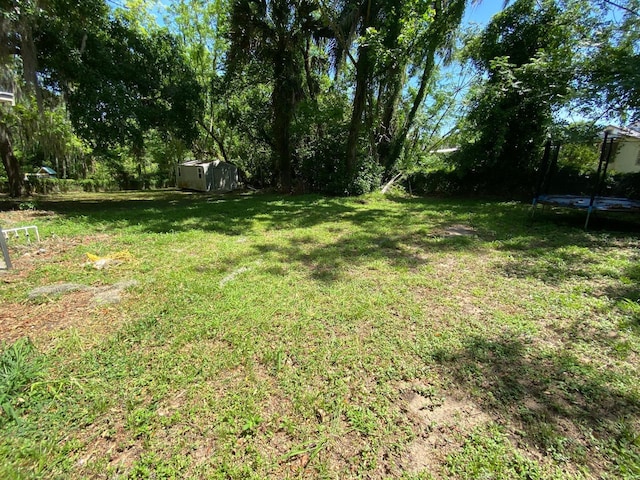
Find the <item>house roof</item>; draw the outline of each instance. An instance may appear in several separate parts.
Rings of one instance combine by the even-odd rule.
[[[628,127],[619,127],[612,125],[607,126],[603,131],[608,133],[610,137],[624,137],[631,138],[640,139],[640,125],[634,124]]]
[[[48,173],[46,174],[52,175],[56,175],[57,173],[57,172],[50,168],[45,166],[41,166],[39,170],[41,172]]]

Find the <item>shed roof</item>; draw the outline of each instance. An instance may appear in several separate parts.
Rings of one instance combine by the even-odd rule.
[[[46,174],[52,175],[56,175],[57,173],[57,172],[50,168],[45,166],[41,166],[39,170],[41,172],[48,173]]]
[[[226,163],[220,160],[210,161],[193,160],[189,160],[191,161],[187,161],[180,164],[182,166],[201,166],[212,165],[216,166],[221,163]]]

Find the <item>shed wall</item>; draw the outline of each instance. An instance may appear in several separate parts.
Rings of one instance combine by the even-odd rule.
[[[220,163],[212,168],[213,172],[213,183],[212,190],[217,191],[231,191],[237,188],[238,181],[237,168],[231,164],[225,163]]]
[[[178,188],[188,189],[202,191],[208,191],[207,186],[207,177],[205,169],[205,166],[199,165],[178,165],[176,173],[176,183]]]

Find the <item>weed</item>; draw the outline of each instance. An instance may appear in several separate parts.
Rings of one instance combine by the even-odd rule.
[[[524,479],[531,480],[545,478],[566,478],[559,471],[549,476],[534,462],[526,458],[512,447],[503,431],[498,426],[491,426],[486,430],[478,428],[465,439],[461,450],[457,453],[450,455],[447,461],[447,467],[452,475],[461,479],[494,478]]]
[[[37,353],[33,344],[28,338],[23,338],[10,345],[2,344],[0,348],[0,407],[3,413],[0,417],[0,423],[10,420],[18,420],[19,411],[26,405],[30,386],[43,375],[43,366],[41,357]]]
[[[38,209],[38,207],[37,202],[27,201],[23,201],[18,204],[18,209],[22,211],[34,211]]]

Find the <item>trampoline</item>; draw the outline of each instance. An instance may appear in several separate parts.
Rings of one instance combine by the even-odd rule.
[[[587,230],[591,214],[596,211],[615,212],[640,213],[640,201],[627,198],[601,196],[600,193],[604,186],[608,165],[614,150],[615,137],[609,137],[608,131],[605,130],[594,188],[591,195],[570,195],[541,193],[548,182],[549,174],[556,168],[560,145],[554,145],[551,141],[547,141],[539,172],[539,178],[535,196],[532,203],[532,216],[534,215],[538,205],[581,210],[588,212],[584,227]]]
[[[590,206],[595,211],[622,212],[633,212],[640,213],[640,201],[626,198],[608,197],[596,196],[591,206],[591,197],[587,196],[573,195],[538,195],[536,203],[558,207],[588,210]]]

